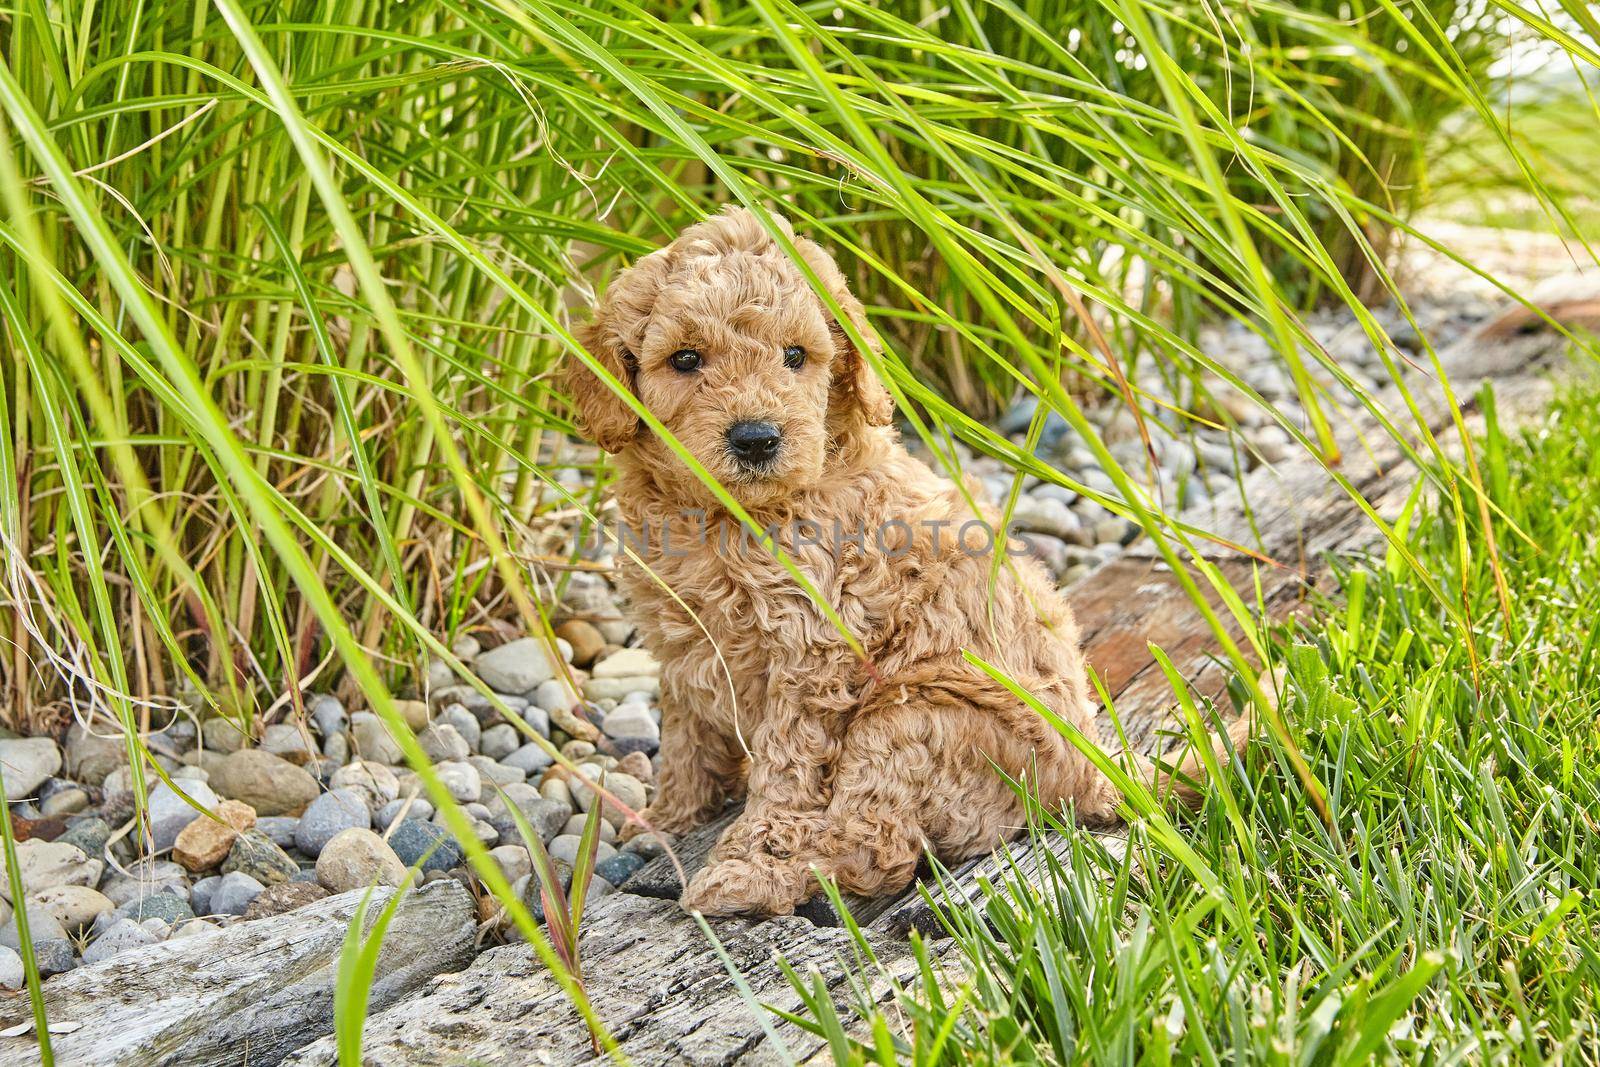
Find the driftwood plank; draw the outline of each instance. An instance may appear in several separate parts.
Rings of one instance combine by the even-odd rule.
[[[985,881],[996,884],[1019,879],[1036,888],[1048,885],[1052,877],[1052,868],[1047,866],[1046,853],[1067,873],[1073,868],[1072,841],[1066,836],[1046,833],[1037,841],[1017,841],[991,854],[966,863],[948,882],[951,905],[980,902],[983,894],[982,885]],[[895,900],[868,926],[869,931],[887,936],[904,937],[914,930],[929,939],[946,935],[934,910],[916,890]],[[1112,857],[1120,861],[1125,855],[1127,844],[1126,835],[1117,830],[1099,835],[1100,843]],[[943,906],[945,901],[935,883],[927,886]]]
[[[641,1065],[744,1065],[782,1062],[700,927],[672,902],[617,893],[601,899],[585,917],[582,951],[590,1000],[631,1061]],[[558,1067],[595,1060],[587,1032],[572,1004],[528,946],[516,945],[489,950],[465,971],[439,979],[430,992],[370,1017],[365,1027],[364,1062],[429,1067],[467,1063],[495,1067],[538,1063]],[[716,924],[717,937],[758,1001],[788,1011],[801,1004],[776,962],[779,951],[801,975],[814,968],[825,977],[842,1009],[849,997],[837,959],[851,955],[853,945],[845,931],[818,929],[799,917],[787,917],[764,922],[724,921]],[[806,1062],[825,1042],[781,1022],[774,1028],[795,1062]],[[330,1067],[338,1061],[333,1039],[327,1037],[286,1060],[287,1067]],[[875,939],[879,956],[896,979],[909,978],[914,967],[903,946],[893,939]],[[883,997],[888,989],[880,984],[872,993]]]
[[[294,1050],[333,1031],[332,997],[341,946],[363,893],[346,893],[280,916],[235,925],[219,931],[128,951],[97,965],[83,967],[51,979],[44,987],[56,1063],[105,1067],[275,1065]],[[440,880],[408,894],[398,908],[386,936],[371,991],[372,1009],[381,1009],[420,989],[437,974],[465,967],[473,956],[476,927],[473,899],[458,881]],[[0,1064],[38,1064],[37,1038],[31,1033],[0,1039]],[[28,1022],[32,1017],[26,996],[0,1006],[0,1029]],[[374,891],[368,922],[377,915],[394,890]],[[54,1033],[55,1024],[82,1024],[71,1033]]]

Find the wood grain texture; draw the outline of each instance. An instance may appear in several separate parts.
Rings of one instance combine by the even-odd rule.
[[[695,922],[670,901],[616,893],[600,900],[586,917],[582,948],[590,1000],[634,1064],[718,1067],[784,1062],[730,977],[727,968]],[[528,946],[512,945],[486,951],[468,970],[440,979],[428,993],[368,1018],[363,1052],[366,1063],[435,1067],[467,1063],[496,1067],[538,1064],[558,1067],[595,1061],[587,1031],[575,1009]],[[844,1008],[849,996],[837,959],[853,950],[846,931],[819,929],[797,916],[760,922],[721,921],[715,927],[719,940],[757,999],[785,1011],[801,1005],[776,961],[779,951],[801,975],[815,967],[827,980],[837,1003]],[[823,1047],[822,1040],[775,1020],[775,1030],[793,1061],[804,1062]],[[914,969],[903,945],[892,939],[876,939],[876,951],[897,980],[909,979]],[[286,1067],[331,1067],[338,1061],[331,1037],[311,1045],[285,1061]],[[872,995],[883,998],[888,988],[881,980]]]
[[[52,978],[44,987],[49,1022],[82,1024],[75,1032],[51,1035],[57,1064],[103,1067],[238,1067],[272,1067],[297,1048],[333,1031],[333,989],[343,940],[363,894],[356,890],[280,916],[237,924],[217,932],[150,945]],[[438,974],[466,967],[473,954],[476,928],[473,899],[459,882],[441,879],[405,896],[389,926],[371,992],[371,1008],[378,1011],[417,991]],[[32,1035],[0,1039],[0,1064],[38,1064],[36,1038]],[[0,1005],[0,1030],[32,1019],[25,995]],[[394,890],[374,891],[367,921],[374,919]]]

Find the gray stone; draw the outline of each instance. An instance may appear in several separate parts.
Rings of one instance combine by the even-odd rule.
[[[456,676],[454,671],[444,660],[437,656],[433,656],[429,659],[426,672],[427,687],[429,691],[450,686],[456,683]]]
[[[464,860],[462,850],[448,832],[432,823],[408,818],[393,829],[388,838],[388,843],[402,864],[408,867],[416,867],[421,860],[421,871],[447,871],[460,866]]]
[[[124,918],[114,923],[90,944],[83,954],[83,962],[87,965],[96,964],[129,950],[157,943],[161,940],[159,936],[130,919]]]
[[[605,716],[602,726],[603,733],[612,738],[643,738],[659,741],[660,733],[659,726],[647,706],[638,703],[626,702]]]
[[[189,884],[186,871],[176,863],[159,860],[145,860],[128,866],[126,874],[114,874],[100,890],[113,905],[118,906],[140,897],[161,892],[174,892],[187,894]]]
[[[1094,528],[1095,540],[1097,544],[1109,544],[1120,545],[1138,528],[1123,518],[1115,517],[1099,521]]]
[[[195,917],[187,898],[187,892],[182,897],[172,891],[164,891],[128,901],[117,909],[117,914],[140,922],[151,917],[159,918],[170,925]]]
[[[482,729],[476,717],[461,704],[452,704],[445,707],[441,714],[442,721],[454,728],[468,746],[469,753],[478,751],[481,739]]]
[[[531,705],[545,712],[561,710],[568,708],[578,701],[578,696],[563,679],[552,678],[540,684],[534,691],[531,698]]]
[[[341,702],[331,695],[319,694],[314,696],[308,701],[307,708],[308,715],[319,734],[325,739],[344,732],[349,728],[350,719]]]
[[[647,649],[640,647],[620,649],[594,665],[592,673],[593,678],[619,678],[652,677],[659,676],[660,664]]]
[[[538,742],[529,742],[499,762],[521,770],[529,776],[552,765],[555,760]]]
[[[74,780],[90,785],[100,786],[111,772],[127,764],[126,742],[117,725],[97,717],[89,729],[74,720],[66,735],[65,760],[66,773]]]
[[[522,713],[523,720],[534,732],[547,739],[550,737],[551,727],[550,713],[547,709],[536,706],[529,706]]]
[[[399,794],[399,781],[393,770],[382,764],[368,760],[359,760],[342,767],[331,776],[330,789],[358,789],[365,795],[367,806],[374,810],[396,799]]]
[[[502,793],[489,798],[487,819],[499,831],[501,844],[522,844],[523,840],[515,820],[508,811],[508,804],[513,805],[542,842],[547,842],[560,832],[573,811],[571,806],[558,800],[547,799],[528,786],[508,786]]]
[[[1053,577],[1059,577],[1071,563],[1071,548],[1060,538],[1052,535],[1033,532],[1018,534],[1017,539],[1027,546],[1030,554],[1042,563]]]
[[[634,737],[610,739],[610,746],[618,756],[624,756],[634,753],[641,753],[647,756],[653,755],[659,748],[659,741],[654,739]]]
[[[467,762],[444,762],[436,765],[435,772],[442,783],[453,799],[462,804],[479,800],[482,795],[482,779],[477,769]]]
[[[106,850],[106,841],[110,841],[110,824],[97,816],[91,816],[68,826],[66,832],[56,839],[57,845],[73,845],[82,850],[85,855],[97,861]]]
[[[630,775],[618,772],[611,772],[604,775],[603,785],[616,799],[606,801],[603,814],[607,820],[617,824],[626,816],[617,806],[617,802],[636,812],[642,810],[648,801],[644,785]],[[580,811],[588,811],[597,793],[586,781],[575,779],[569,783],[576,805]]]
[[[255,828],[266,836],[275,844],[281,848],[287,849],[295,846],[295,837],[300,819],[294,816],[271,816],[257,819]]]
[[[50,842],[34,838],[16,844],[15,849],[24,893],[30,895],[48,888],[65,885],[96,886],[104,870],[104,861],[88,858],[80,848],[60,841]],[[0,853],[0,897],[12,903],[11,888],[3,853]]]
[[[521,736],[514,726],[508,723],[502,723],[482,731],[479,744],[479,750],[486,757],[498,761],[516,751],[522,743]]]
[[[562,828],[560,833],[581,836],[586,826],[588,814],[574,814],[570,816]],[[605,842],[615,844],[617,835],[611,824],[602,820],[599,825],[598,833],[601,840]]]
[[[27,900],[25,909],[31,938],[36,941],[50,939],[68,939],[68,933],[47,905],[34,897]],[[0,945],[20,952],[20,938],[16,916],[14,912],[0,930]]]
[[[491,849],[489,855],[497,863],[508,882],[514,883],[532,871],[532,860],[527,848],[521,845],[503,845]]]
[[[265,727],[260,746],[261,750],[280,756],[296,764],[304,765],[320,754],[307,729],[293,723],[281,723]]]
[[[195,725],[190,719],[179,717],[163,728],[148,735],[146,744],[151,751],[177,758],[196,745],[197,733]]]
[[[473,667],[479,678],[495,691],[509,693],[527,693],[556,675],[558,665],[552,663],[545,640],[531,637],[517,640],[479,654],[474,660]]]
[[[265,885],[288,881],[300,868],[283,850],[258,830],[252,829],[239,834],[221,868],[223,875],[238,872],[246,874]]]
[[[349,743],[345,734],[333,734],[322,742],[322,747],[325,758],[324,762],[332,765],[335,770],[348,762],[350,754]]]
[[[25,983],[25,970],[23,962],[17,952],[8,947],[0,947],[0,988],[11,990],[20,990]]]
[[[5,801],[15,802],[32,795],[44,781],[57,773],[62,767],[62,754],[55,741],[47,737],[13,738],[0,740],[0,763],[5,781]]]
[[[147,807],[156,853],[172,849],[179,833],[195,819],[204,817],[165,782],[159,782],[150,794]],[[191,800],[208,810],[214,810],[221,799],[206,783],[195,780],[179,782],[179,787]]]
[[[595,868],[595,875],[618,888],[624,887],[629,879],[646,863],[645,858],[635,852],[619,851],[614,855],[598,862]]]
[[[644,833],[636,836],[624,843],[620,851],[637,855],[642,859],[646,861],[665,855],[668,842],[662,838],[671,836],[654,833]]]
[[[41,940],[36,938],[33,943],[35,961],[42,980],[73,969],[78,963],[72,942],[68,939],[52,938]]]
[[[366,793],[359,789],[345,788],[325,793],[310,804],[300,818],[294,836],[295,846],[308,857],[317,857],[332,838],[345,830],[353,828],[370,829],[371,822]]]
[[[222,877],[210,896],[208,914],[229,915],[243,915],[249,906],[266,888],[259,880],[241,872],[232,872]]]
[[[575,864],[581,839],[578,835],[564,834],[555,837],[547,846],[551,858],[562,860],[570,864]],[[618,853],[614,847],[604,842],[597,842],[596,862],[609,859]]]
[[[114,910],[115,906],[105,895],[88,886],[55,886],[30,895],[30,899],[49,910],[68,932],[72,934],[90,925],[102,914]]]
[[[428,820],[434,816],[434,806],[425,798],[420,796],[410,801],[409,808],[404,798],[391,801],[380,808],[374,817],[374,826],[386,831],[403,810],[407,819]]]
[[[607,699],[618,700],[634,692],[643,692],[653,698],[659,695],[659,677],[654,675],[649,676],[595,677],[584,683],[583,690],[586,697],[593,702]],[[561,716],[553,711],[552,720],[559,726],[563,726]]]
[[[356,750],[362,759],[388,765],[399,764],[403,759],[403,752],[380,718],[371,712],[359,712],[351,716],[351,734]]]
[[[41,813],[46,817],[57,816],[63,817],[82,812],[89,806],[90,798],[82,788],[71,787],[54,791],[40,806]]]
[[[401,886],[407,878],[406,867],[389,844],[369,829],[351,828],[340,833],[327,843],[316,862],[317,883],[333,893],[340,893],[375,885]]]
[[[258,750],[247,749],[228,755],[220,765],[213,782],[216,790],[223,795],[245,802],[255,809],[259,817],[300,813],[320,792],[317,781],[308,771],[278,756]]]
[[[469,758],[467,762],[477,770],[486,790],[491,790],[496,787],[525,782],[527,775],[525,771],[493,760],[486,756],[476,755]]]
[[[1047,534],[1069,542],[1075,541],[1082,537],[1080,520],[1068,506],[1058,498],[1024,495],[1019,498],[1013,511],[1011,527],[1015,530]]]
[[[461,704],[483,724],[501,711],[496,705],[496,700],[513,713],[519,713],[527,704],[527,700],[519,695],[496,693],[493,699],[466,685],[457,685],[434,691],[430,696],[435,706],[443,707],[452,704]]]
[[[223,876],[212,875],[198,881],[190,888],[190,902],[192,911],[197,915],[212,914],[212,903],[215,892],[222,882]],[[249,877],[241,875],[238,877]]]
[[[236,724],[225,718],[215,717],[204,720],[201,727],[202,742],[205,749],[223,754],[237,752],[245,746],[247,739]]]
[[[471,753],[471,748],[452,724],[437,720],[419,733],[417,739],[427,757],[435,763],[450,761],[465,760]]]

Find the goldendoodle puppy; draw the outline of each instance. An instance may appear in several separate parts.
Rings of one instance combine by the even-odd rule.
[[[736,208],[689,228],[669,246],[646,256],[614,280],[580,340],[786,552],[865,652],[860,654],[768,548],[735,519],[689,467],[602,381],[574,360],[569,385],[584,428],[618,461],[617,495],[631,545],[649,569],[626,566],[624,582],[648,646],[662,664],[662,766],[658,795],[644,815],[656,829],[682,833],[716,816],[729,798],[744,796],[746,805],[684,894],[683,906],[709,914],[786,914],[815,891],[819,872],[855,894],[886,894],[908,885],[925,847],[949,863],[991,850],[1024,822],[1019,799],[994,768],[1034,780],[1043,798],[1071,803],[1084,822],[1111,822],[1120,794],[1083,755],[1016,697],[962,657],[965,649],[999,668],[1090,738],[1096,712],[1072,615],[1045,572],[978,520],[962,491],[906,452],[891,427],[892,398],[796,266],[750,213]],[[838,268],[817,244],[799,237],[798,250],[861,336],[874,336]]]

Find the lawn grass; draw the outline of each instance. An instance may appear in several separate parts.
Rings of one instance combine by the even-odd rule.
[[[1405,1062],[1591,1063],[1600,1058],[1600,848],[1595,817],[1600,811],[1600,630],[1600,389],[1589,383],[1560,396],[1543,425],[1515,437],[1500,431],[1491,412],[1481,448],[1512,605],[1511,617],[1501,614],[1481,528],[1464,538],[1421,497],[1408,540],[1420,560],[1463,596],[1479,661],[1475,670],[1464,634],[1393,554],[1338,562],[1339,590],[1309,618],[1272,630],[1271,645],[1289,680],[1285,708],[1294,736],[1329,797],[1331,827],[1320,821],[1275,741],[1256,741],[1245,768],[1229,771],[1173,847],[1145,821],[1131,825],[1125,858],[1116,859],[1090,832],[1072,829],[1065,862],[1048,861],[1041,888],[1014,877],[985,887],[977,904],[937,906],[952,945],[941,957],[915,939],[926,968],[886,1012],[860,1007],[875,1019],[866,1045],[842,1039],[844,1022],[804,979],[809,1025],[833,1036],[836,1063],[1298,1063]]]

